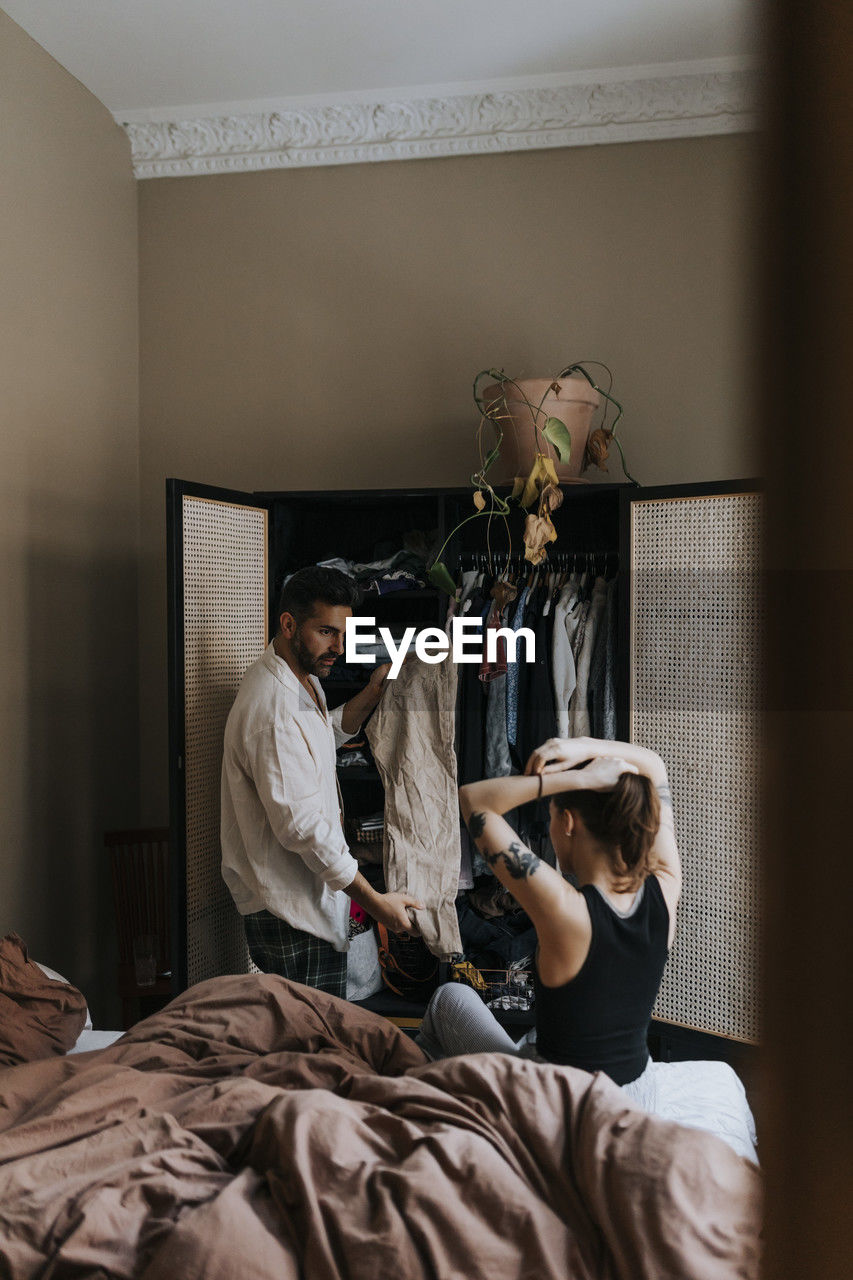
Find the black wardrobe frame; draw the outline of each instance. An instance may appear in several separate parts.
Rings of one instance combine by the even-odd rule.
[[[333,491],[262,491],[252,493],[170,479],[166,481],[167,517],[168,671],[169,711],[170,868],[172,911],[172,983],[174,995],[187,987],[186,917],[187,913],[184,650],[183,529],[182,503],[185,496],[266,509],[271,517],[276,503],[290,500],[298,505],[351,504],[356,508],[372,501],[393,503],[408,500],[435,500],[442,542],[449,532],[448,506],[460,508],[472,499],[471,487]],[[648,487],[611,483],[564,486],[564,503],[555,516],[558,529],[574,504],[592,500],[605,493],[616,494],[618,546],[605,550],[618,552],[620,573],[618,610],[616,684],[618,734],[628,736],[630,680],[631,530],[630,507],[633,502],[757,492],[763,488],[762,481],[740,479]],[[670,1023],[653,1022],[650,1039],[655,1057],[674,1060],[699,1056],[729,1060],[739,1067],[753,1058],[755,1047]],[[473,521],[449,547],[443,559],[453,571],[461,554],[471,553],[460,545],[477,537],[482,525]],[[268,607],[271,616],[277,568],[273,561],[274,521],[270,519],[268,530],[269,571],[267,585]],[[503,550],[496,536],[498,554]]]

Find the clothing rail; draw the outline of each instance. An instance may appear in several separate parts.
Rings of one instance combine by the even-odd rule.
[[[600,567],[604,570],[619,568],[619,553],[615,551],[568,551],[554,552],[539,566],[531,566],[522,555],[501,553],[490,554],[480,551],[465,551],[458,553],[459,568],[480,568],[485,570],[491,567],[502,569],[507,568],[530,568],[580,570]]]

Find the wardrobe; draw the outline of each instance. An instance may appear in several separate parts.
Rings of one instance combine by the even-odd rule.
[[[564,485],[564,501],[552,516],[558,536],[548,555],[618,569],[615,671],[618,735],[659,751],[668,768],[685,879],[678,929],[653,1018],[664,1056],[730,1056],[726,1046],[755,1045],[760,1037],[761,654],[763,601],[761,588],[762,496],[754,480],[648,488],[599,483]],[[417,533],[443,539],[473,508],[471,488],[243,493],[169,479],[167,485],[170,826],[175,991],[216,974],[246,971],[251,967],[239,917],[219,874],[219,784],[224,723],[244,670],[259,656],[272,634],[277,596],[284,576],[302,566],[337,557],[363,563]],[[502,521],[471,520],[452,539],[442,557],[453,574],[461,564],[523,554],[523,512],[514,509],[508,533]],[[429,587],[366,599],[361,611],[382,625],[444,625],[448,596]],[[382,802],[370,770],[340,771],[347,805],[364,812]],[[326,684],[330,706],[352,694],[352,686]]]

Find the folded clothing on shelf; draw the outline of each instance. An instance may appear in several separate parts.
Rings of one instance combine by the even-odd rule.
[[[438,544],[438,531],[422,531],[412,530],[403,536],[403,548],[393,549],[387,544],[383,544],[391,553],[377,556],[372,560],[364,562],[335,557],[319,562],[320,566],[335,568],[353,577],[363,586],[368,581],[380,578],[386,578],[397,572],[403,571],[415,577],[425,574],[426,565],[431,559]]]
[[[362,750],[355,749],[345,754],[339,754],[337,757],[337,769],[343,769],[352,768],[357,766],[364,767],[368,767],[371,763],[369,756]]]
[[[373,864],[381,866],[384,835],[384,819],[382,813],[371,814],[347,819],[347,836],[360,865]]]
[[[423,590],[427,585],[425,579],[421,576],[401,569],[390,571],[372,578],[367,579],[361,582],[361,589],[365,595],[388,595],[398,591],[407,590]]]
[[[344,770],[356,767],[370,767],[374,764],[372,755],[363,733],[341,745],[336,752],[336,766],[338,770]]]
[[[350,838],[358,843],[366,843],[381,842],[384,834],[384,816],[382,812],[370,815],[364,815],[348,819],[348,823]]]

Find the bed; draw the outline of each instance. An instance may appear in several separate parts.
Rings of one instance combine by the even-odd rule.
[[[0,1275],[11,1277],[115,1276],[159,1280],[193,1277],[264,1280],[461,1277],[471,1280],[601,1278],[698,1280],[758,1276],[759,1170],[711,1135],[664,1121],[636,1109],[606,1077],[494,1054],[427,1062],[415,1044],[388,1021],[345,1002],[272,975],[238,975],[201,982],[108,1047],[0,1069]]]

